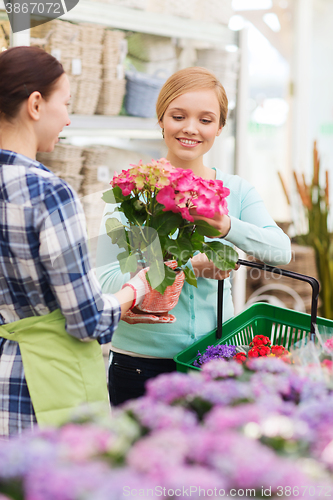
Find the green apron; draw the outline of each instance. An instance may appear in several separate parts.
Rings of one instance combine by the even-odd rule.
[[[19,343],[25,375],[37,421],[40,426],[59,425],[65,422],[76,407],[83,403],[98,404],[105,403],[105,407],[110,411],[107,388],[105,368],[101,348],[97,341],[82,342],[68,334],[65,329],[65,319],[60,310],[58,309],[44,316],[34,316],[0,326],[0,336]]]

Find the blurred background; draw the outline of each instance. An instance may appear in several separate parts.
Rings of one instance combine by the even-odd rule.
[[[99,194],[106,188],[114,172],[127,168],[130,163],[164,156],[166,152],[156,118],[154,105],[160,88],[167,77],[180,68],[196,65],[206,67],[217,75],[226,89],[229,101],[229,115],[226,127],[205,159],[206,164],[244,177],[256,187],[275,221],[289,234],[293,243],[293,258],[289,267],[297,272],[317,276],[321,283],[320,312],[327,317],[333,318],[333,275],[329,183],[333,168],[333,0],[114,0],[104,1],[82,0],[59,19],[50,20],[46,12],[39,12],[39,17],[31,16],[31,29],[12,34],[4,3],[0,0],[0,51],[12,45],[37,45],[50,52],[61,61],[70,78],[72,91],[71,116],[72,125],[64,132],[61,143],[51,155],[40,154],[39,159],[71,184],[83,198],[93,256],[103,204]],[[234,293],[236,312],[258,299],[309,312],[312,293],[307,287],[241,270],[234,277]]]

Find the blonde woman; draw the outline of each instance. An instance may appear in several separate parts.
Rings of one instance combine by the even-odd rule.
[[[156,107],[158,119],[168,151],[166,157],[173,166],[192,170],[194,174],[205,179],[220,179],[231,191],[227,199],[229,215],[216,214],[211,220],[197,215],[195,210],[190,211],[194,218],[206,220],[218,230],[225,244],[235,246],[271,265],[287,264],[291,258],[290,240],[275,223],[267,211],[262,200],[252,185],[238,176],[226,174],[219,170],[205,166],[203,157],[212,147],[216,137],[222,133],[227,118],[228,102],[224,88],[214,75],[204,68],[192,67],[176,72],[167,80],[160,92]],[[176,370],[173,356],[215,328],[217,321],[217,280],[224,279],[224,292],[223,316],[226,321],[234,316],[229,273],[220,271],[202,254],[198,254],[188,262],[198,278],[198,288],[185,283],[178,302],[172,313],[178,320],[173,324],[144,324],[130,325],[121,320],[112,342],[109,375],[109,392],[112,405],[117,405],[128,399],[143,395],[146,380],[161,373]],[[104,292],[115,292],[130,276],[122,275],[116,257],[119,250],[109,238],[101,236],[97,255],[98,277]],[[107,207],[105,212],[110,212],[113,208]]]

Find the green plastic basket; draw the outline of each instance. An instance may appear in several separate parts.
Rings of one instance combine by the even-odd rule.
[[[315,278],[262,264],[245,261],[238,262],[249,267],[253,267],[304,281],[312,285],[312,298],[311,315],[275,306],[265,303],[257,303],[251,306],[240,314],[224,323],[222,333],[222,315],[223,281],[219,282],[218,307],[218,327],[197,341],[174,357],[179,372],[186,372],[190,369],[195,370],[201,370],[193,365],[199,350],[202,354],[208,346],[221,344],[232,345],[248,345],[255,335],[264,335],[269,337],[273,345],[281,345],[288,349],[296,343],[306,339],[315,340],[315,325],[333,328],[333,321],[316,316],[319,291],[319,283]]]
[[[222,339],[217,339],[215,330],[206,335],[178,354],[174,358],[177,365],[177,371],[186,372],[190,369],[201,370],[193,365],[199,350],[202,354],[209,345],[227,344],[228,345],[248,345],[255,335],[264,335],[270,338],[272,344],[282,345],[288,349],[294,344],[309,336],[311,315],[263,303],[256,303],[237,316],[231,319],[223,324],[223,335]],[[318,317],[317,322],[318,326],[322,325],[333,329],[333,321]]]

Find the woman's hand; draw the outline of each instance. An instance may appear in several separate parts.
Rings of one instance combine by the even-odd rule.
[[[231,221],[229,216],[224,214],[220,215],[217,211],[212,218],[208,218],[197,214],[197,210],[194,208],[189,210],[190,213],[193,217],[195,222],[197,220],[202,220],[206,222],[219,231],[220,234],[213,238],[222,238],[226,236],[230,230],[231,225]]]
[[[205,254],[199,253],[191,259],[191,262],[196,278],[200,277],[208,279],[212,279],[221,280],[225,279],[229,277],[232,270],[223,271],[217,268],[208,258]],[[239,265],[236,265],[235,270],[239,269]]]

